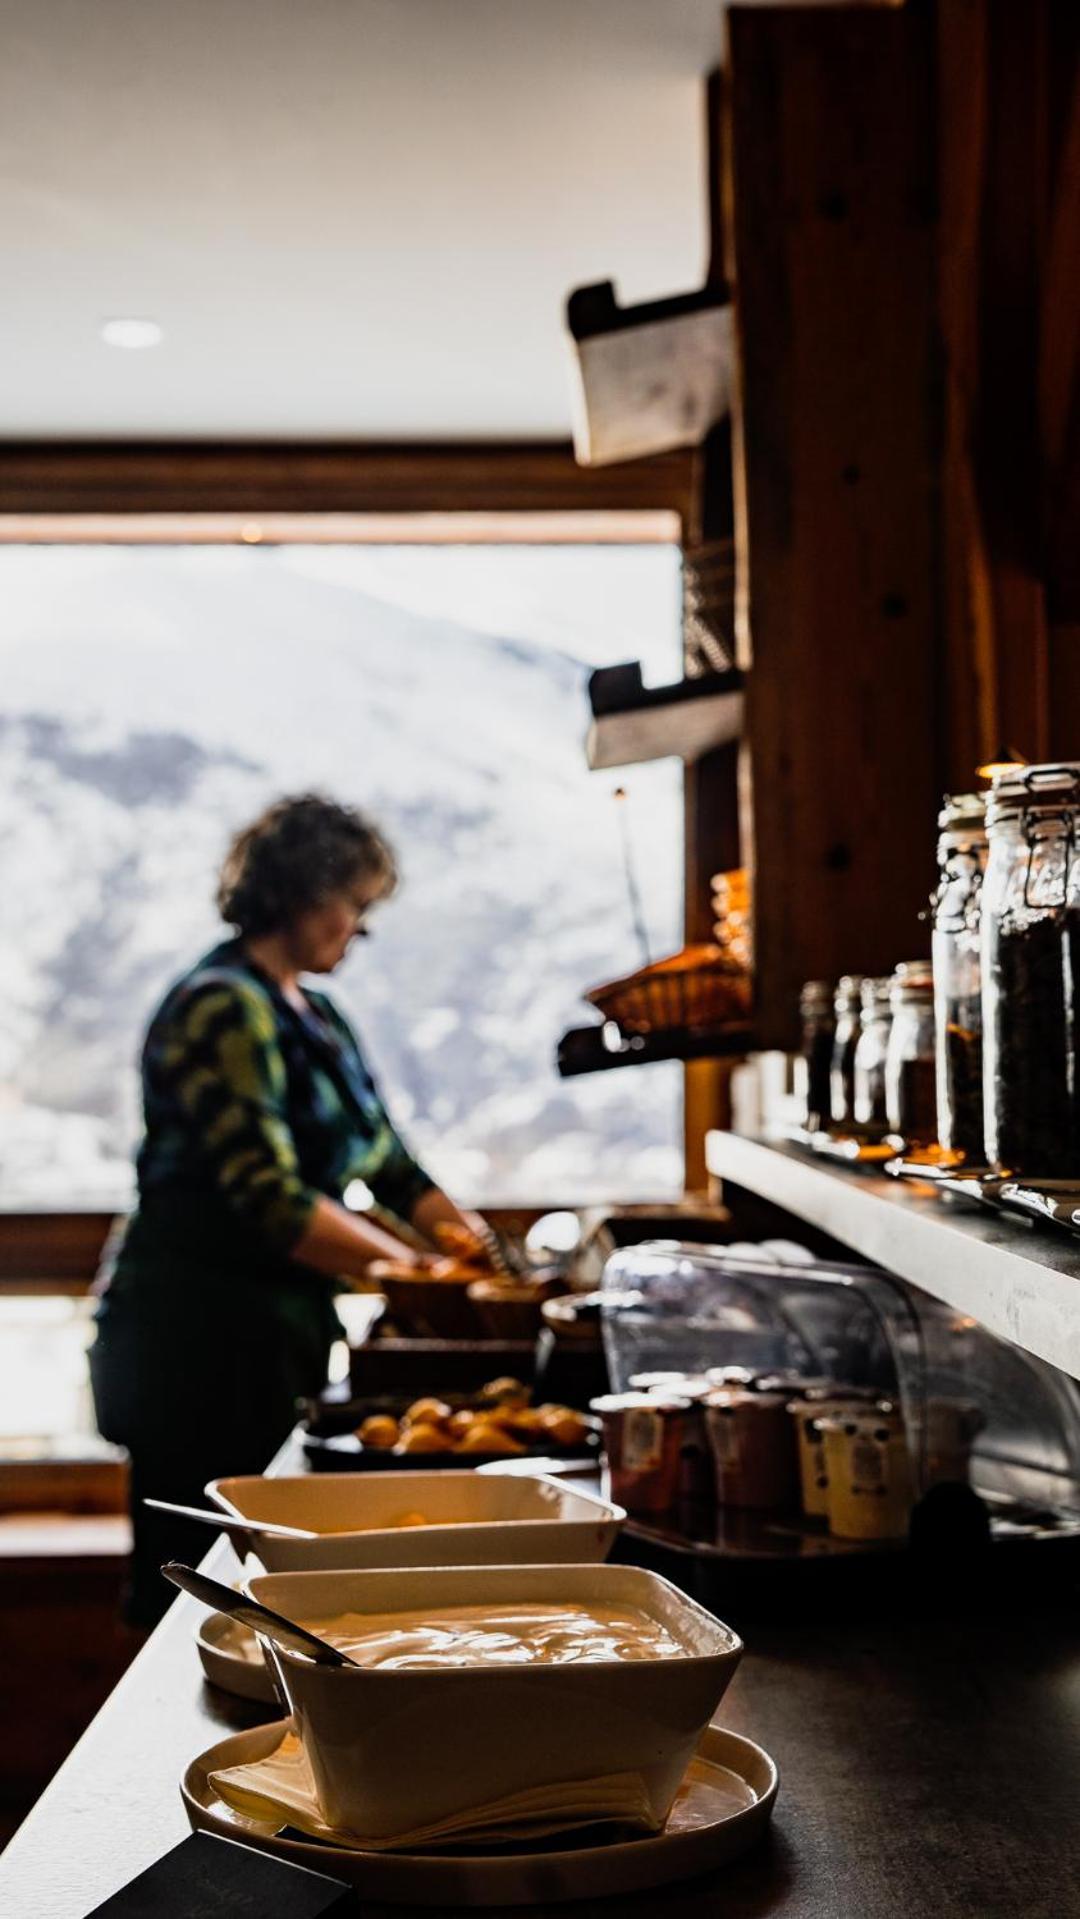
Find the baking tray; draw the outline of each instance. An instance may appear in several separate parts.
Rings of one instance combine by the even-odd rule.
[[[952,1487],[940,1489],[952,1495],[908,1541],[843,1541],[796,1514],[760,1514],[628,1516],[611,1556],[613,1560],[652,1569],[721,1617],[734,1620],[804,1621],[903,1611],[1008,1610],[1040,1593],[1053,1598],[1080,1572],[1080,1514],[1064,1509],[1031,1507],[993,1494]]]
[[[418,1394],[380,1394],[354,1398],[329,1398],[309,1403],[307,1415],[300,1423],[301,1444],[308,1466],[315,1471],[419,1471],[449,1469],[463,1470],[493,1463],[521,1465],[528,1460],[588,1460],[598,1464],[601,1450],[601,1422],[584,1414],[589,1429],[586,1441],[561,1449],[548,1436],[522,1453],[445,1452],[396,1454],[389,1450],[368,1448],[356,1437],[355,1429],[365,1418],[382,1413],[399,1419]],[[439,1391],[437,1395],[454,1410],[477,1407],[475,1394]]]

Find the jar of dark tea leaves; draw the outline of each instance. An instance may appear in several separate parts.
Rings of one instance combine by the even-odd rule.
[[[885,1073],[888,1043],[892,1020],[889,977],[863,979],[861,1028],[855,1055],[854,1078],[855,1121],[862,1127],[885,1131],[888,1124]]]
[[[832,987],[826,981],[808,981],[803,986],[800,998],[800,1012],[802,1024],[802,1056],[806,1073],[806,1124],[810,1131],[825,1129],[830,1122],[830,1081],[835,1029]]]
[[[911,1145],[932,1145],[937,1137],[934,999],[932,970],[927,960],[903,962],[895,970],[890,984],[891,1024],[886,1061],[886,1105],[889,1128]]]
[[[855,1056],[861,1029],[861,998],[862,976],[846,975],[838,982],[835,998],[835,1035],[832,1054],[830,1108],[833,1125],[852,1125],[855,1119]]]
[[[981,905],[981,956],[986,1156],[997,1167],[1034,1177],[1071,1178],[1080,1173],[1080,875],[1076,844],[1080,797],[1080,763],[1019,767],[995,776],[987,805],[989,852]]]
[[[939,818],[938,862],[939,880],[933,899],[932,959],[935,995],[937,1111],[938,1136],[942,1147],[961,1153],[969,1166],[982,1163],[985,1158],[982,1075],[982,1012],[980,954],[981,891],[988,856],[984,795],[947,797]]]

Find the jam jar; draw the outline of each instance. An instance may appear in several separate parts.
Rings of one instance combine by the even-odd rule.
[[[933,1145],[937,1138],[935,1029],[932,973],[928,960],[902,962],[893,973],[890,989],[892,1019],[886,1061],[886,1101],[889,1128],[911,1146]]]
[[[985,1157],[982,1072],[982,1008],[980,954],[981,895],[988,854],[984,795],[948,797],[939,816],[938,883],[933,899],[932,955],[936,1036],[936,1080],[938,1137],[943,1148],[961,1154],[968,1165],[980,1165]]]
[[[714,1392],[703,1407],[715,1474],[719,1506],[755,1510],[771,1510],[797,1506],[798,1498],[798,1461],[796,1435],[787,1410],[788,1394],[732,1390]]]
[[[835,1029],[830,1078],[830,1106],[831,1118],[834,1125],[850,1127],[855,1121],[855,1059],[861,1028],[862,994],[862,976],[846,974],[838,983],[834,1002]]]
[[[590,1409],[601,1416],[613,1500],[635,1514],[668,1513],[678,1506],[684,1491],[685,1457],[689,1448],[696,1450],[700,1419],[690,1399],[661,1393],[630,1392],[603,1395],[590,1402]]]
[[[892,1015],[890,996],[891,981],[890,977],[867,977],[862,982],[861,1028],[855,1055],[854,1072],[854,1099],[856,1124],[861,1128],[884,1133],[888,1123],[885,1070]]]
[[[831,1072],[835,1033],[835,1020],[832,988],[825,981],[809,981],[803,986],[800,998],[800,1011],[802,1026],[802,1056],[806,1077],[806,1124],[809,1131],[823,1130],[829,1126],[831,1107]]]
[[[1080,869],[1076,844],[1080,802],[1080,763],[1014,768],[995,776],[986,811],[989,851],[981,902],[981,955],[985,1144],[987,1161],[999,1168],[1038,1178],[1075,1178],[1080,1172]]]

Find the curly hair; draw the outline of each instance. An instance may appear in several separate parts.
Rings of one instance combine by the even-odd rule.
[[[243,936],[252,937],[278,931],[292,923],[300,914],[361,883],[374,883],[374,897],[386,898],[398,884],[398,868],[393,850],[379,829],[362,813],[313,792],[276,801],[233,838],[222,866],[215,897],[222,918]]]

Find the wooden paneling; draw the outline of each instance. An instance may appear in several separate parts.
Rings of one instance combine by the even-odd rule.
[[[948,783],[968,787],[974,766],[1008,743],[1031,759],[1080,754],[1073,637],[1080,612],[1080,11],[1071,0],[951,0],[937,7],[937,75],[941,220],[939,262],[943,372],[942,579],[948,688]]]
[[[976,765],[1009,744],[1031,760],[1045,759],[1050,749],[1049,658],[1042,559],[1043,463],[1040,441],[1040,283],[1046,209],[1047,0],[1017,7],[1008,0],[955,0],[938,8],[936,53],[940,166],[940,292],[943,359],[942,576],[948,694],[947,782],[956,790],[970,787]]]
[[[0,1212],[0,1291],[84,1294],[94,1277],[112,1218],[106,1213],[30,1213]]]
[[[667,509],[689,516],[693,463],[690,453],[674,453],[606,469],[578,468],[569,447],[557,444],[436,446],[346,445],[63,444],[0,442],[0,514],[225,513],[399,513]]]
[[[1075,626],[1080,620],[1080,10],[1073,0],[1052,0],[1047,28],[1049,183],[1046,259],[1041,292],[1042,334],[1040,376],[1040,416],[1046,472],[1047,582],[1050,620]],[[1080,719],[1072,746],[1080,752]],[[1056,706],[1061,693],[1052,679],[1052,698]]]
[[[936,482],[935,153],[931,20],[927,10],[735,8],[729,16],[730,205],[741,374],[736,415],[742,663],[750,668],[744,760],[744,828],[754,887],[759,1036],[766,1046],[794,1041],[801,979],[853,970],[880,972],[927,944],[918,916],[931,883],[934,811],[941,777],[935,694],[938,643]]]
[[[0,1522],[0,1632],[6,1652],[0,1664],[0,1722],[6,1730],[0,1749],[0,1847],[19,1824],[118,1681],[139,1646],[138,1637],[118,1622],[127,1553],[126,1527],[107,1519],[42,1522],[28,1541],[25,1526]],[[197,1669],[193,1669],[192,1685],[197,1688]]]

